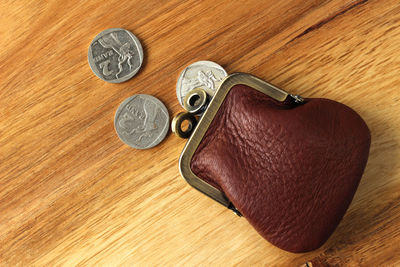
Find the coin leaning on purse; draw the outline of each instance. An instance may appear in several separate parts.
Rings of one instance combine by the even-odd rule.
[[[201,89],[194,90],[186,96],[184,102],[187,112],[180,113],[173,120],[173,131],[180,137],[189,138],[179,160],[179,167],[182,175],[190,185],[234,212],[240,216],[244,216],[260,235],[274,245],[286,251],[297,253],[312,251],[322,246],[333,232],[344,215],[356,191],[367,162],[371,139],[368,127],[361,117],[349,107],[333,100],[317,98],[305,98],[290,94],[254,76],[244,73],[235,73],[226,77],[219,86],[211,101],[203,101]],[[185,131],[180,128],[183,120],[192,120],[193,127]],[[200,119],[195,120],[200,109],[203,113]]]

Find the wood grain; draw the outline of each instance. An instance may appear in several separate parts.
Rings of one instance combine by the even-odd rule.
[[[327,265],[346,266],[391,266],[400,265],[400,34],[400,3],[396,0],[378,1],[323,0],[305,1],[296,0],[278,1],[177,1],[7,1],[0,2],[0,262],[2,266],[97,265],[228,265],[299,266],[308,261]],[[184,182],[178,171],[178,158],[185,142],[170,134],[158,147],[143,151],[134,150],[120,142],[113,128],[113,117],[117,107],[126,98],[137,93],[151,94],[163,100],[172,116],[182,110],[175,96],[175,84],[180,71],[191,62],[204,59],[219,62],[229,72],[248,72],[269,81],[286,90],[307,97],[326,97],[345,103],[355,109],[366,121],[372,132],[371,154],[363,179],[348,212],[334,234],[322,248],[306,254],[291,254],[274,247],[260,237],[245,220],[199,193]],[[132,31],[142,42],[145,54],[144,66],[137,76],[123,84],[109,84],[95,77],[87,64],[87,49],[93,37],[103,29],[121,27]]]

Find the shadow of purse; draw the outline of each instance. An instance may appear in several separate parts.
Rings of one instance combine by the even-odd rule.
[[[245,217],[258,233],[275,246],[290,252],[307,252],[318,248],[325,242],[336,228],[351,202],[360,181],[368,158],[370,143],[370,132],[364,121],[355,111],[343,104],[331,100],[315,98],[305,99],[290,94],[264,81],[246,73],[235,73],[227,77],[219,87],[211,101],[207,106],[207,95],[199,90],[195,90],[185,98],[185,107],[194,113],[204,113],[198,123],[193,114],[187,113],[178,114],[173,121],[172,130],[182,137],[190,137],[180,157],[180,172],[189,184],[218,202]],[[182,130],[182,122],[189,120],[189,127],[186,132]]]

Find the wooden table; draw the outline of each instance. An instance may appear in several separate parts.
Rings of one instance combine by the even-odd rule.
[[[307,261],[340,266],[400,266],[400,5],[398,0],[372,1],[329,0],[301,1],[210,1],[10,1],[0,2],[0,261],[1,265],[129,265],[230,265],[299,266]],[[152,149],[141,151],[130,148],[118,139],[113,126],[114,112],[123,99],[138,93],[154,95],[166,104],[171,117],[182,110],[175,95],[175,86],[180,70],[196,60],[212,60],[224,66],[228,72],[247,72],[260,77],[290,92],[307,97],[325,97],[345,103],[357,111],[366,121],[372,132],[371,152],[364,176],[350,208],[335,232],[323,247],[313,252],[302,254],[291,254],[274,247],[260,237],[244,218],[239,218],[230,211],[191,188],[178,174],[178,158],[185,142],[170,133],[160,145]],[[126,28],[138,36],[144,46],[145,60],[141,70],[133,79],[121,84],[106,83],[95,76],[90,69],[87,60],[88,45],[97,33],[112,26]]]

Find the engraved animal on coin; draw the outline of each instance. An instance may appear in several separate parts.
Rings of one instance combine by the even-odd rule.
[[[127,133],[131,135],[135,133],[141,134],[137,139],[138,142],[144,137],[149,137],[152,131],[156,130],[158,127],[155,122],[155,118],[157,113],[158,106],[150,100],[144,99],[143,106],[144,111],[144,115],[140,114],[135,108],[130,105],[127,105],[127,109],[131,111],[131,113],[136,114],[139,121],[137,124],[133,123],[131,129],[129,129],[129,125],[125,124],[127,120],[134,120],[133,118],[125,113],[124,116],[127,115],[123,120],[119,121],[120,126],[127,131]]]
[[[100,38],[99,38],[98,42],[105,48],[111,48],[119,55],[118,60],[118,66],[119,70],[115,75],[118,79],[118,75],[122,72],[123,68],[122,64],[126,61],[128,65],[130,70],[131,70],[133,66],[131,62],[131,60],[134,54],[134,50],[130,49],[130,45],[131,44],[127,43],[122,44],[118,39],[117,35],[115,33],[111,33],[109,34],[104,36]]]
[[[209,61],[199,61],[190,65],[183,70],[178,80],[176,87],[176,91],[179,102],[183,107],[183,101],[186,95],[192,90],[196,88],[200,88],[206,91],[211,98],[222,81],[227,75],[226,71],[222,67],[216,63]]]
[[[156,145],[164,139],[169,127],[169,117],[168,112],[163,103],[154,97],[148,95],[144,95],[136,95],[125,100],[119,107],[116,113],[114,125],[119,138],[124,142],[134,148],[143,149],[152,147]]]
[[[195,79],[187,79],[183,80],[183,87],[182,91],[185,95],[191,90],[194,88],[199,87],[204,87],[209,90],[215,90],[216,88],[216,82],[220,82],[223,80],[221,79],[217,79],[214,74],[211,70],[206,73],[203,72],[205,71],[199,70],[197,76]]]
[[[126,30],[118,28],[106,30],[97,35],[89,46],[88,57],[89,64],[94,73],[100,78],[108,82],[117,83],[125,81],[134,76],[139,70],[143,61],[143,49],[138,39],[130,32]]]

